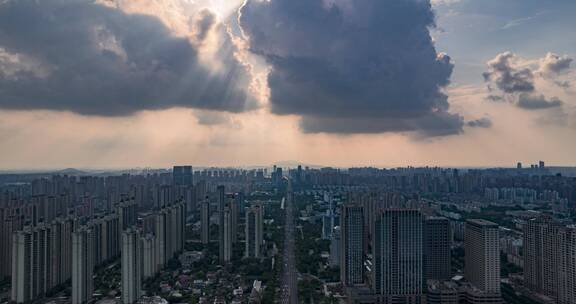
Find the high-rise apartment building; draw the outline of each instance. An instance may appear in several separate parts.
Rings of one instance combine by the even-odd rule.
[[[51,269],[50,265],[52,258],[52,252],[50,249],[52,245],[52,239],[49,226],[42,223],[35,227],[26,227],[23,231],[19,231],[14,234],[12,247],[13,251],[12,260],[12,292],[11,297],[13,302],[20,303],[25,303],[33,299],[42,298],[51,287]]]
[[[244,192],[238,192],[234,194],[235,205],[238,207],[236,207],[238,210],[238,217],[243,217],[245,214],[245,204],[246,202]]]
[[[557,275],[558,257],[557,253],[558,247],[558,235],[561,225],[550,218],[543,217],[527,221],[524,226],[523,245],[524,267],[524,283],[526,287],[535,292],[550,296],[556,296],[557,292],[556,275]]]
[[[375,297],[381,303],[421,303],[425,287],[424,282],[424,259],[423,236],[424,217],[418,210],[404,209],[384,209],[376,215],[372,230],[372,253],[373,257],[371,267],[370,280]]]
[[[155,249],[156,243],[155,236],[152,234],[147,234],[141,237],[142,265],[143,263],[142,272],[142,278],[148,278],[154,276],[160,269],[159,264],[156,257],[156,247]]]
[[[246,213],[246,219],[245,232],[246,238],[245,257],[254,258],[261,258],[261,250],[263,243],[263,207],[260,203],[256,203],[249,207]]]
[[[89,225],[94,234],[95,250],[95,254],[94,258],[96,266],[101,265],[114,259],[120,255],[120,242],[119,219],[118,214],[108,214],[99,217],[89,222]]]
[[[449,280],[451,277],[451,245],[452,241],[451,236],[451,226],[450,222],[447,218],[437,217],[429,217],[425,219],[424,240],[424,260],[425,278],[429,280]]]
[[[166,220],[165,247],[165,256],[167,260],[174,258],[176,253],[181,252],[183,248],[184,244],[185,213],[184,206],[184,202],[180,201],[169,206],[165,208],[160,212],[164,214]]]
[[[51,223],[51,246],[52,258],[50,268],[51,266],[50,286],[54,287],[63,284],[72,277],[72,234],[77,224],[77,220],[71,217],[65,218],[58,218]]]
[[[142,266],[142,256],[140,238],[140,233],[138,230],[130,228],[122,233],[122,245],[121,276],[122,298],[122,303],[127,304],[135,303],[140,298],[141,294]]]
[[[237,243],[238,239],[238,228],[237,230],[240,212],[239,211],[239,202],[234,194],[229,194],[227,200],[228,198],[228,206],[230,211],[231,223],[231,240],[233,244]]]
[[[193,170],[192,166],[174,166],[173,169],[173,185],[180,186],[192,186],[193,184]]]
[[[150,252],[150,256],[153,256],[153,260],[156,264],[154,273],[164,267],[169,260],[175,257],[177,253],[183,251],[185,240],[185,203],[183,199],[177,202],[162,208],[144,218],[144,229],[145,239],[151,243],[149,248],[155,252]]]
[[[218,216],[218,236],[219,256],[220,262],[224,262],[225,251],[224,236],[224,214],[226,207],[226,202],[225,187],[221,185],[217,187],[217,204],[218,208],[217,212]]]
[[[359,285],[364,283],[364,262],[365,258],[364,245],[365,241],[364,224],[364,211],[363,206],[351,204],[342,206],[340,218],[341,236],[341,252],[340,256],[341,260],[340,265],[341,283],[347,286],[352,286]]]
[[[93,292],[93,281],[95,246],[94,232],[89,227],[83,226],[72,234],[72,304],[83,304],[87,303],[91,300]]]
[[[322,216],[322,236],[321,234],[322,239],[326,240],[330,240],[332,236],[333,226],[334,222],[333,221],[333,217],[330,210],[327,210],[325,215]]]
[[[339,226],[335,226],[333,231],[332,234],[332,238],[330,244],[330,266],[335,267],[339,267],[340,265],[341,242],[341,230]]]
[[[477,219],[472,219],[467,221],[465,235],[465,277],[472,285],[484,293],[495,294],[500,294],[500,258],[499,235],[499,228],[497,224],[485,220]]]
[[[9,207],[8,209],[0,208],[0,212],[2,212],[0,219],[0,278],[4,278],[12,276],[12,248],[13,236],[14,232],[18,231],[23,229],[24,225],[24,216],[19,214],[11,214]]]
[[[137,205],[135,201],[131,199],[127,199],[120,202],[116,209],[116,212],[119,218],[120,232],[121,233],[127,229],[133,226],[137,223]]]
[[[524,227],[524,238],[523,242],[524,250],[524,274],[525,286],[534,292],[549,296],[557,302],[561,304],[576,303],[576,228],[572,227],[566,227],[548,217],[542,217],[527,221]]]
[[[15,232],[13,236],[12,252],[12,269],[11,300],[16,303],[25,303],[35,298],[35,295],[31,294],[32,282],[32,274],[33,246],[32,233],[28,227],[24,230]]]
[[[559,282],[558,295],[557,300],[558,304],[571,304],[576,303],[576,226],[572,226],[566,227],[560,230],[559,235],[560,252],[559,265],[558,270]]]
[[[109,214],[87,221],[84,226],[79,226],[82,220],[79,216],[57,217],[50,223],[39,222],[36,226],[28,226],[14,234],[11,249],[19,256],[12,256],[13,261],[12,265],[19,265],[12,269],[13,288],[12,293],[13,300],[19,303],[41,298],[52,289],[67,282],[72,279],[73,285],[73,303],[82,303],[88,301],[92,295],[91,282],[93,268],[119,256],[120,252],[119,225],[119,218],[117,214]]]
[[[155,248],[155,258],[157,266],[157,269],[162,269],[168,260],[165,249],[166,247],[166,215],[162,212],[158,212],[153,215],[154,219],[154,227],[155,243],[156,241]]]
[[[232,247],[233,245],[232,239],[233,231],[232,226],[233,228],[233,221],[231,209],[227,208],[224,210],[223,227],[224,234],[223,237],[223,256],[221,259],[225,264],[231,261],[233,249]]]
[[[206,200],[202,201],[201,204],[201,233],[200,231],[201,236],[201,240],[202,244],[208,244],[210,241],[210,201],[206,199]]]

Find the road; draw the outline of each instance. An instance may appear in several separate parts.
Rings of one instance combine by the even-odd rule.
[[[288,185],[285,206],[286,217],[283,261],[284,263],[282,279],[282,294],[281,303],[286,304],[298,304],[297,275],[294,250],[295,246],[294,237],[293,194],[292,188],[290,179],[288,181]]]

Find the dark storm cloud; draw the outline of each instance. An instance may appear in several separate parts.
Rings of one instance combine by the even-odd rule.
[[[546,109],[560,107],[563,105],[563,102],[557,98],[552,98],[548,100],[544,95],[522,94],[519,98],[517,105],[518,107],[529,110],[533,110]]]
[[[197,22],[196,26],[198,30],[197,32],[196,39],[200,41],[204,41],[207,38],[210,31],[216,24],[217,22],[216,17],[213,13],[208,10],[202,10],[200,13],[200,17],[198,21]]]
[[[481,118],[479,119],[466,122],[467,126],[474,128],[491,128],[493,124],[491,120],[488,118]]]
[[[487,63],[489,70],[483,74],[485,81],[494,83],[500,90],[507,94],[527,92],[533,92],[535,89],[533,72],[528,68],[523,68],[519,69],[513,66],[511,61],[516,56],[510,52],[506,52],[497,55],[496,57]]]
[[[311,133],[328,133],[351,134],[361,133],[366,134],[370,134],[386,132],[405,132],[418,131],[419,134],[428,137],[432,137],[454,135],[459,133],[464,123],[462,117],[445,112],[435,112],[422,117],[410,118],[388,118],[384,119],[376,118],[367,118],[359,119],[355,117],[346,118],[338,117],[318,117],[304,116],[300,122],[300,126],[304,132]]]
[[[447,55],[437,54],[428,29],[434,25],[434,16],[429,1],[415,0],[368,0],[362,1],[340,0],[335,1],[319,0],[296,1],[292,0],[257,1],[249,0],[242,9],[240,19],[241,27],[250,39],[250,50],[254,53],[263,56],[272,67],[268,80],[271,91],[271,108],[273,113],[283,115],[295,114],[302,117],[301,128],[306,132],[347,133],[370,133],[414,131],[432,135],[460,134],[464,124],[461,115],[448,113],[449,105],[446,95],[440,90],[448,84],[454,66]]]
[[[0,107],[10,109],[36,109],[67,110],[82,114],[111,116],[128,115],[137,111],[169,108],[177,106],[235,112],[240,112],[255,106],[244,90],[249,84],[249,76],[245,67],[232,58],[228,58],[219,73],[210,71],[199,63],[198,52],[187,39],[176,37],[156,18],[142,15],[134,15],[83,0],[19,0],[3,2],[0,6],[0,66],[10,65],[4,72],[0,71]],[[215,18],[205,12],[199,23],[198,38],[204,39]]]

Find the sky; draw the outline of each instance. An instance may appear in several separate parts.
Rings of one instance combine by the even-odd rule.
[[[0,169],[169,167],[175,164],[202,166],[254,166],[286,161],[328,166],[513,166],[520,161],[527,165],[543,160],[549,165],[576,166],[576,25],[574,0],[388,0],[42,0],[0,0]]]

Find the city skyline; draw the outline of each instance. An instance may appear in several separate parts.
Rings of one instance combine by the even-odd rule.
[[[0,303],[5,304],[228,304],[576,304],[576,0],[0,0]]]
[[[49,174],[0,174],[0,299],[17,303],[58,300],[68,303],[113,303],[162,304],[171,299],[195,303],[294,303],[298,302],[368,304],[399,302],[452,304],[511,303],[575,303],[576,277],[576,177],[560,175],[542,161],[529,167],[519,164],[513,168],[461,170],[446,168],[401,168],[397,169],[353,168],[347,170],[308,167],[261,169],[199,168],[184,164],[174,165],[172,170],[109,172],[94,174],[71,171]]]
[[[0,141],[2,145],[1,169],[169,167],[173,163],[189,163],[210,166],[239,166],[269,164],[279,160],[296,160],[306,163],[342,167],[368,165],[384,167],[415,165],[480,167],[502,166],[545,159],[550,166],[575,165],[576,137],[576,74],[572,60],[576,57],[573,13],[576,9],[574,1],[502,1],[440,0],[412,2],[404,6],[372,1],[362,5],[346,0],[312,0],[299,5],[287,0],[263,1],[219,0],[186,1],[98,0],[85,2],[53,0],[38,3],[31,1],[5,1],[0,4]],[[50,49],[35,45],[34,35],[46,36]],[[76,32],[63,31],[58,22],[77,23]],[[151,45],[160,46],[147,53],[138,51]],[[406,16],[408,22],[399,23],[394,16]],[[68,20],[65,12],[84,17]],[[72,41],[82,41],[83,48],[72,47]],[[386,28],[394,28],[402,35],[394,36]],[[43,26],[34,20],[53,20]],[[301,15],[300,10],[310,11],[310,16]]]
[[[265,164],[235,165],[209,165],[195,164],[193,167],[195,171],[248,170],[266,170],[270,173],[275,168],[295,169],[299,167],[303,168],[316,169],[328,168],[332,169],[345,170],[359,168],[370,168],[388,170],[393,170],[415,168],[427,168],[471,170],[481,169],[518,169],[518,164],[522,164],[522,170],[534,169],[539,167],[539,162],[544,162],[547,169],[553,169],[573,175],[572,171],[576,170],[576,165],[566,164],[551,164],[540,160],[533,162],[516,162],[512,164],[505,163],[501,165],[493,164],[478,166],[450,165],[436,165],[424,163],[421,165],[410,164],[402,165],[383,165],[365,164],[361,163],[349,166],[343,165],[324,165],[321,163],[314,164],[294,161],[282,161]],[[118,172],[142,172],[169,171],[173,169],[171,165],[152,167],[154,166],[120,166],[116,167],[112,166],[99,166],[57,167],[49,166],[45,167],[17,168],[0,168],[0,174],[61,174],[80,175],[103,174]]]

